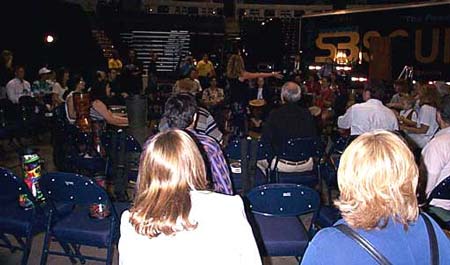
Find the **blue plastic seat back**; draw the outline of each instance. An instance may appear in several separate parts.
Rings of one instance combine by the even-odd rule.
[[[243,138],[241,139],[235,139],[229,142],[226,148],[225,149],[225,155],[228,160],[241,160],[242,158],[242,146],[244,141],[248,141],[247,139]]]
[[[281,151],[277,155],[278,158],[287,160],[292,161],[297,161],[306,160],[312,157],[320,157],[323,153],[323,144],[320,138],[316,137],[309,138],[303,138],[291,139],[286,142],[283,146]]]
[[[56,173],[49,173],[41,177],[40,184],[45,196],[53,202],[56,203],[67,203],[79,205],[102,204],[110,206],[112,205],[105,190],[99,186],[92,180],[84,176],[78,174],[70,173],[54,172]],[[115,207],[110,207],[113,212]]]
[[[0,167],[0,202],[2,205],[12,203],[19,203],[19,194],[26,194],[30,197],[31,194],[28,189],[22,178],[17,176],[9,170],[5,168]]]
[[[245,196],[249,199],[251,212],[268,216],[298,216],[309,213],[313,213],[317,214],[320,204],[320,198],[318,193],[314,190],[306,186],[294,184],[266,184],[253,189]]]
[[[138,141],[132,136],[131,135],[127,135],[126,138],[126,152],[134,152],[138,153],[142,152],[142,148]]]
[[[273,152],[271,149],[270,144],[268,144],[263,141],[259,140],[257,143],[257,151],[256,158],[257,160],[261,160],[265,159],[269,161],[273,158]]]
[[[429,197],[429,201],[431,201],[431,199],[437,199],[450,200],[450,175],[443,180],[434,188]]]

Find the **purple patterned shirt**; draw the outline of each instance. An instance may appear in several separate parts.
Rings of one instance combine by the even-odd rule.
[[[209,161],[211,167],[211,171],[214,187],[214,191],[219,193],[232,195],[233,193],[229,170],[229,168],[222,151],[220,145],[212,138],[206,135],[197,132],[193,130],[189,130],[190,133],[196,137],[198,141],[203,147],[205,151]]]

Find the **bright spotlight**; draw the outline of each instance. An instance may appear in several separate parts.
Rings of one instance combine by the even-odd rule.
[[[53,43],[55,39],[52,35],[47,35],[45,38],[45,42],[48,43]]]

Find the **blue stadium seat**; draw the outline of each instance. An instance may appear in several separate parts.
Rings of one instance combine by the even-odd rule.
[[[448,176],[437,185],[430,194],[427,200],[428,205],[433,199],[450,200],[450,176]],[[442,228],[449,230],[450,228],[450,211],[439,207],[433,206],[428,206],[428,213],[439,223]]]
[[[252,215],[250,215],[250,221],[253,227],[258,244],[264,255],[269,256],[302,256],[308,244],[314,233],[313,225],[316,219],[320,203],[320,198],[318,193],[312,189],[303,185],[291,184],[267,184],[253,189],[246,195]],[[312,221],[307,229],[299,217],[307,214],[312,214]]]

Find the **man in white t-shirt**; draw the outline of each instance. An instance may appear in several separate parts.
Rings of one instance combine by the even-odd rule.
[[[360,135],[367,132],[371,132],[375,130],[379,130],[398,131],[398,121],[393,111],[383,105],[382,101],[381,101],[384,95],[384,91],[379,87],[375,87],[364,90],[363,95],[364,103],[356,104],[350,107],[343,116],[338,117],[338,127],[342,129],[350,129],[350,135]]]
[[[422,151],[422,162],[426,169],[427,175],[427,183],[425,192],[428,197],[435,187],[443,180],[450,175],[450,96],[445,96],[442,101],[441,105],[438,110],[436,117],[441,129],[437,132],[432,140],[426,145]],[[430,204],[434,206],[440,207],[450,211],[450,200],[445,200],[433,199]]]
[[[8,82],[6,86],[6,90],[8,99],[13,103],[16,104],[19,102],[19,98],[22,96],[31,94],[30,84],[28,81],[24,80],[25,74],[25,70],[23,66],[19,66],[16,68],[15,75],[16,77]]]

